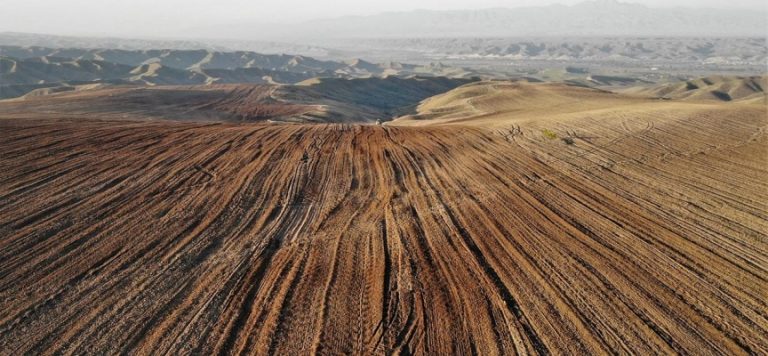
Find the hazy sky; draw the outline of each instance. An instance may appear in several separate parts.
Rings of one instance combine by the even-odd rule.
[[[0,31],[34,32],[67,35],[106,35],[159,37],[166,33],[175,33],[178,29],[231,22],[281,23],[347,15],[365,15],[388,11],[405,11],[417,9],[428,9],[441,10],[504,7],[535,6],[556,3],[572,5],[582,0],[378,0],[374,1],[358,0],[180,0],[0,0]],[[628,0],[623,2],[641,3],[653,7],[668,7],[673,6],[696,7],[765,9],[765,0]]]

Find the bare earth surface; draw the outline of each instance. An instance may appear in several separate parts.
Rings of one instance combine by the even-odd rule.
[[[0,118],[0,354],[63,353],[211,354],[215,353],[430,354],[584,354],[623,353],[768,354],[768,216],[766,112],[764,104],[655,102],[632,99],[593,106],[579,100],[577,113],[544,103],[540,114],[507,108],[507,116],[491,116],[481,100],[467,100],[437,126],[406,118],[401,122],[418,126],[284,125],[78,119]],[[431,116],[447,111],[429,106]]]

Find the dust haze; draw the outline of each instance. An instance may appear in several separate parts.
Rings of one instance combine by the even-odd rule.
[[[266,39],[291,33],[304,38],[317,36],[315,32],[291,31],[294,25],[310,26],[313,21],[330,21],[341,23],[358,20],[356,16],[372,16],[378,26],[397,28],[411,23],[406,13],[417,11],[437,12],[421,21],[432,26],[436,15],[454,16],[465,13],[469,16],[506,9],[525,11],[540,8],[543,13],[531,21],[535,27],[527,27],[533,33],[540,33],[561,20],[545,16],[553,10],[563,12],[563,8],[584,5],[580,0],[486,0],[474,1],[458,0],[442,1],[430,0],[358,1],[344,0],[329,2],[290,0],[280,2],[232,0],[217,1],[214,5],[207,1],[182,1],[178,0],[152,1],[147,0],[115,1],[76,0],[65,2],[46,0],[28,0],[24,2],[1,0],[0,7],[10,10],[0,13],[0,31],[41,33],[63,35],[156,38],[226,38],[230,36]],[[761,14],[764,21],[767,8],[763,1],[755,0],[721,1],[661,0],[614,1],[592,1],[597,4],[632,4],[645,11],[657,9],[658,13],[672,15],[691,13],[691,17],[697,17],[701,13],[716,17],[740,16],[754,20]],[[732,25],[742,26],[754,35],[763,35],[766,29],[763,22],[741,23],[730,18],[729,22],[698,27],[700,32],[712,30],[711,25],[723,30]],[[664,22],[669,19],[662,19],[647,25],[651,27],[663,24],[668,35],[679,34],[673,29],[678,25],[684,27],[689,19],[673,19],[671,24]],[[604,17],[622,16],[622,8],[616,7],[599,13],[569,14],[573,16],[588,16],[595,20]],[[603,35],[617,35],[625,32],[621,24],[617,22]],[[232,31],[232,27],[242,28],[247,26],[260,31],[246,32]],[[425,33],[402,30],[411,37],[422,37]],[[498,28],[484,34],[509,34]],[[357,36],[354,31],[333,34],[344,36]],[[681,34],[690,30],[682,29]]]

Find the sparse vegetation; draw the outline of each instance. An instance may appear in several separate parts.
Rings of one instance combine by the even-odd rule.
[[[545,138],[550,139],[548,140],[553,140],[558,138],[558,134],[553,131],[548,129],[543,129],[542,132]]]

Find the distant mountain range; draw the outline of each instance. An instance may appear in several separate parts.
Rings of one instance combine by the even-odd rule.
[[[543,36],[764,36],[766,32],[766,11],[693,8],[651,8],[643,5],[612,0],[598,0],[580,3],[572,6],[558,5],[516,8],[501,8],[474,10],[392,12],[369,16],[349,16],[331,19],[317,20],[291,25],[261,25],[246,23],[211,26],[186,30],[185,34],[191,37],[254,39],[308,39],[351,38],[414,38]]]
[[[458,68],[447,67],[440,64],[419,65],[391,62],[377,64],[358,59],[346,62],[319,60],[301,55],[270,55],[251,52],[224,52],[205,50],[140,50],[88,49],[0,46],[0,99],[19,96],[36,89],[99,83],[107,84],[175,85],[243,83],[295,84],[311,78],[357,78],[397,76],[429,76],[470,77],[472,72]]]
[[[364,52],[368,58],[410,58],[418,60],[470,60],[491,59],[577,62],[581,61],[600,62],[644,63],[681,63],[745,65],[764,66],[768,57],[768,45],[765,37],[716,38],[698,37],[694,38],[668,37],[529,37],[525,38],[440,38],[327,40],[319,43],[326,46],[332,46],[340,51],[353,52]]]
[[[115,49],[132,51],[139,50],[165,49],[176,50],[207,50],[221,52],[244,51],[258,52],[265,54],[282,54],[286,53],[299,54],[315,57],[329,57],[333,50],[312,45],[270,41],[248,40],[209,39],[187,40],[179,39],[173,40],[103,37],[68,36],[49,34],[14,32],[0,32],[0,46],[66,48],[107,49]]]

